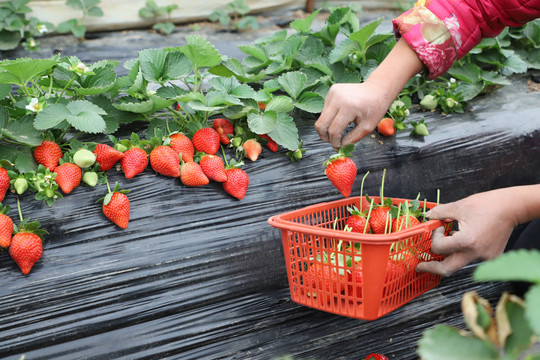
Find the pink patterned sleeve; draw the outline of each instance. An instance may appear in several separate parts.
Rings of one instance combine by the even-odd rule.
[[[453,64],[457,60],[464,56],[484,38],[497,36],[506,26],[520,26],[540,16],[540,0],[418,0],[413,8],[393,20],[395,38],[402,37],[417,54],[429,72],[429,78],[433,79],[445,73]]]

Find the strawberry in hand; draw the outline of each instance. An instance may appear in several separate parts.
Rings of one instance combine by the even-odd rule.
[[[354,144],[349,144],[339,150],[338,154],[332,156],[323,164],[326,166],[325,173],[330,181],[340,192],[345,197],[349,197],[357,174],[357,169],[356,165],[350,157],[354,149]]]

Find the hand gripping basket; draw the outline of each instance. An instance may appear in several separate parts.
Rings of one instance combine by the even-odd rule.
[[[444,257],[430,252],[432,231],[444,225],[446,232],[450,231],[452,224],[436,220],[431,220],[402,231],[388,234],[366,234],[343,231],[349,214],[347,207],[354,205],[359,206],[361,200],[363,210],[370,206],[364,198],[352,197],[331,202],[317,204],[268,218],[269,224],[281,230],[282,240],[290,290],[292,300],[300,304],[320,310],[357,319],[372,320],[379,318],[398,308],[416,297],[440,284],[440,276],[427,273],[415,272],[416,265],[421,261],[440,261]],[[406,199],[393,199],[394,204],[402,204]],[[426,203],[427,210],[433,208],[436,203]],[[379,203],[379,197],[372,197],[375,203]]]

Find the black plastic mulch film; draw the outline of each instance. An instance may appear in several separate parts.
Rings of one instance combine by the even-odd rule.
[[[175,179],[157,175],[149,169],[132,179],[126,179],[121,172],[109,171],[109,181],[130,189],[131,213],[128,230],[121,230],[105,218],[97,201],[107,190],[102,186],[92,188],[81,186],[49,208],[28,194],[21,197],[23,215],[38,220],[50,234],[45,237],[43,255],[28,276],[23,276],[5,251],[0,256],[0,358],[17,359],[24,354],[30,359],[276,359],[289,355],[297,359],[359,359],[371,352],[381,352],[394,359],[417,359],[416,343],[424,330],[438,323],[463,326],[459,301],[465,291],[476,289],[482,296],[495,301],[506,285],[474,283],[471,276],[474,267],[470,266],[443,280],[439,286],[380,319],[372,321],[350,319],[307,308],[290,301],[280,233],[266,222],[270,216],[321,202],[336,200],[342,197],[324,175],[323,161],[335,151],[319,139],[313,127],[314,118],[297,119],[306,152],[302,161],[290,164],[283,149],[274,154],[266,150],[258,161],[244,166],[251,180],[246,196],[241,202],[226,194],[217,183],[198,188],[188,188]],[[471,112],[443,117],[436,113],[412,113],[412,120],[424,116],[431,133],[426,138],[412,137],[406,132],[389,139],[369,136],[357,144],[354,159],[359,171],[353,195],[359,195],[361,178],[369,170],[364,193],[377,195],[383,169],[387,169],[384,195],[406,198],[422,197],[434,202],[439,188],[442,202],[449,202],[477,192],[507,186],[540,182],[538,163],[540,156],[540,93],[527,92],[526,76],[513,78],[513,84],[470,103]],[[4,204],[16,209],[15,196],[7,194]]]

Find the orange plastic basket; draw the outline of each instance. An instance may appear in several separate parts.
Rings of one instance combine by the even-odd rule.
[[[354,205],[366,209],[370,206],[364,198],[352,197],[332,202],[322,203],[274,216],[268,219],[269,224],[281,230],[282,240],[290,290],[292,300],[300,304],[320,310],[357,319],[372,320],[379,318],[398,308],[416,297],[440,284],[440,276],[427,273],[415,272],[416,265],[421,261],[440,261],[444,257],[430,252],[432,231],[443,225],[448,233],[453,224],[435,220],[431,220],[402,231],[388,234],[366,234],[343,231],[349,214],[347,207]],[[393,199],[394,204],[402,204],[406,199]],[[426,203],[427,210],[433,208],[436,203]],[[379,197],[372,197],[375,203],[379,203]]]

